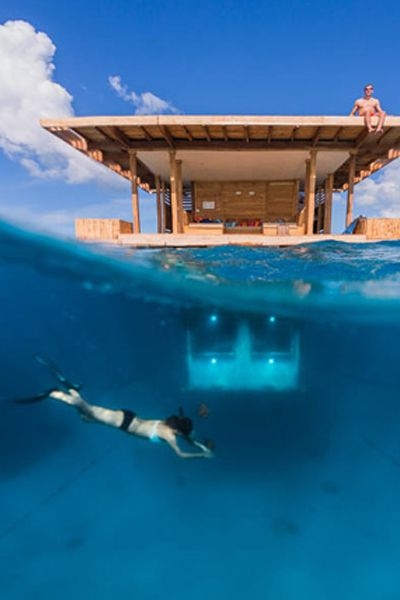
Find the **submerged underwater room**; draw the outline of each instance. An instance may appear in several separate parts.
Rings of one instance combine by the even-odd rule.
[[[398,398],[399,335],[400,331],[399,242],[357,245],[330,242],[289,248],[226,248],[143,251],[91,248],[30,233],[2,224],[0,240],[1,301],[0,540],[0,591],[7,600],[84,597],[103,599],[133,595],[141,599],[265,598],[288,600],[372,599],[397,600],[400,481],[400,406]],[[82,419],[76,408],[44,395],[60,383],[60,373],[91,404],[112,409],[128,409],[144,419],[162,420],[181,411],[193,420],[195,438],[212,450],[206,460],[181,460],[164,441],[146,439]],[[24,405],[12,401],[44,394],[40,401]]]

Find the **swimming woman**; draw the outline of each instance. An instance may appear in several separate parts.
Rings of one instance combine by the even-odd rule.
[[[31,404],[49,398],[59,401],[76,408],[81,417],[87,421],[107,425],[121,430],[129,434],[155,441],[165,441],[180,458],[210,458],[214,455],[211,450],[192,436],[193,425],[191,419],[183,414],[182,408],[177,415],[173,415],[164,420],[143,419],[138,417],[133,411],[126,409],[116,410],[90,404],[80,395],[80,387],[66,380],[53,364],[40,357],[36,357],[38,361],[48,367],[59,383],[58,387],[30,398],[15,400],[17,404]],[[191,445],[199,448],[201,452],[183,452],[176,441],[179,436]]]

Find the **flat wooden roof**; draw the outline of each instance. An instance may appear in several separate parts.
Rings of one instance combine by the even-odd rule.
[[[176,150],[176,158],[182,160],[183,180],[211,180],[304,179],[304,162],[311,148],[317,150],[317,181],[322,182],[329,173],[334,173],[334,187],[338,190],[347,188],[349,153],[356,152],[356,183],[400,156],[400,117],[387,117],[383,134],[367,133],[362,117],[324,116],[209,116],[162,115],[158,116],[88,117],[42,120],[42,127],[85,154],[105,165],[122,176],[130,179],[128,151],[137,151],[139,184],[146,189],[154,189],[156,175],[169,179],[169,151]]]

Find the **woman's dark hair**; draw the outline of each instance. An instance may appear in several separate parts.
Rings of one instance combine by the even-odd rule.
[[[166,424],[174,430],[184,436],[189,436],[193,429],[193,425],[192,421],[189,417],[181,415],[170,415],[165,421]]]

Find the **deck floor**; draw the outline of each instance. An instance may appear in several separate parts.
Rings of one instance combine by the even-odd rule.
[[[365,235],[325,235],[325,234],[309,236],[269,236],[253,234],[215,235],[166,234],[120,234],[116,243],[125,246],[141,248],[157,248],[170,247],[174,248],[189,247],[207,247],[227,245],[262,246],[288,246],[313,243],[327,241],[335,241],[351,243],[362,243],[369,242]]]

